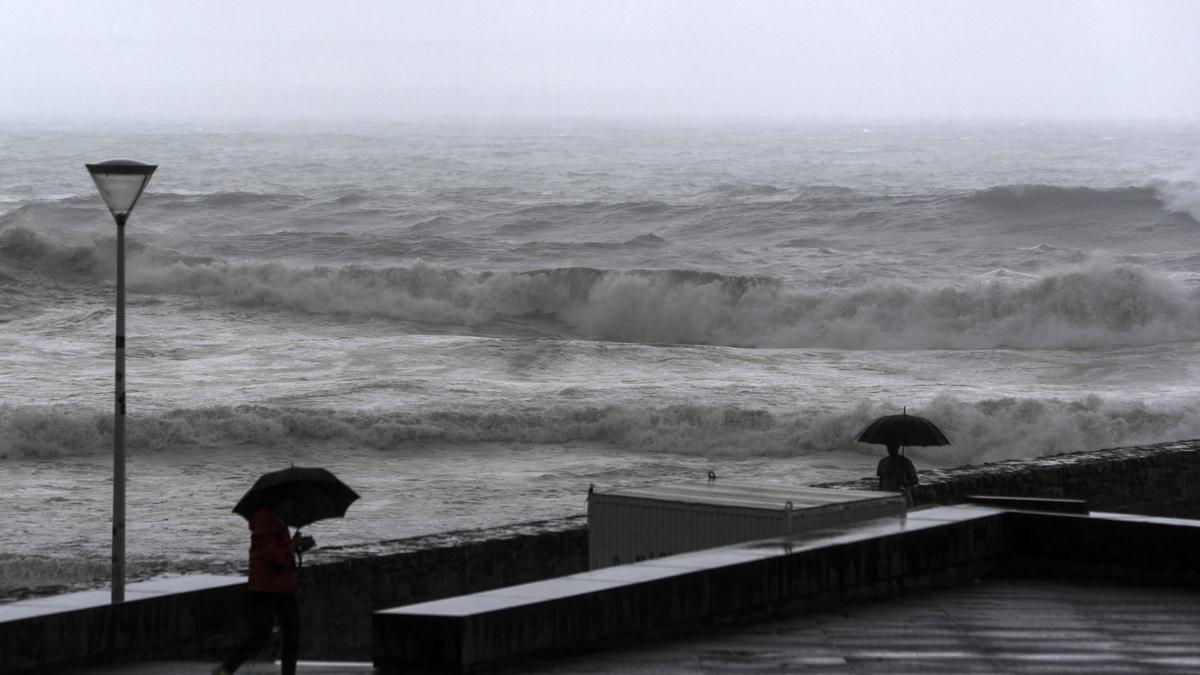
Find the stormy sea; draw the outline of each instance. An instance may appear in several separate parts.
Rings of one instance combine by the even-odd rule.
[[[782,484],[811,484],[871,475],[882,450],[853,440],[872,417],[907,410],[939,423],[954,445],[908,450],[920,469],[1200,436],[1200,127],[1149,123],[694,123],[586,121],[494,122],[432,120],[400,124],[99,127],[9,123],[0,133],[0,527],[0,598],[107,584],[111,519],[115,227],[83,165],[123,157],[160,166],[128,224],[128,554],[130,579],[190,571],[230,571],[245,566],[246,522],[229,509],[260,473],[294,464],[327,466],[362,495],[346,516],[307,528],[321,545],[343,545],[582,514],[587,489],[701,480],[710,468],[723,477]]]

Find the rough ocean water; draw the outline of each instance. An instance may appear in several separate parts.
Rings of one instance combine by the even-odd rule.
[[[246,523],[228,510],[259,473],[291,464],[328,466],[363,495],[347,517],[308,528],[321,544],[353,544],[583,513],[587,488],[698,480],[711,468],[726,477],[801,485],[870,475],[881,450],[852,440],[873,416],[906,410],[933,418],[956,444],[909,450],[918,466],[945,466],[1200,436],[1200,238],[1200,127],[1163,124],[685,124],[593,122],[497,123],[434,122],[356,126],[162,126],[102,131],[82,126],[9,125],[0,130],[0,364],[0,598],[107,582],[110,537],[114,227],[82,164],[125,157],[160,165],[128,227],[129,561],[131,577],[244,566]]]

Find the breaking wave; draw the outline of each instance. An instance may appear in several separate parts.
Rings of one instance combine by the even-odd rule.
[[[878,282],[840,289],[791,289],[772,277],[731,275],[691,270],[610,270],[570,267],[517,272],[473,273],[421,264],[408,267],[301,267],[275,263],[235,264],[134,245],[130,253],[129,288],[136,293],[213,299],[232,306],[333,316],[374,317],[478,330],[494,322],[536,321],[538,328],[574,338],[662,344],[707,344],[748,347],[874,349],[1083,348],[1158,344],[1200,338],[1200,291],[1177,278],[1136,265],[1093,262],[1041,276],[986,275],[955,285],[912,285]],[[18,227],[0,231],[0,254],[58,275],[110,275],[110,256],[96,251],[112,242],[82,247],[61,247]]]
[[[1197,290],[1170,277],[1133,266],[1096,265],[1030,279],[991,277],[956,286],[911,286],[881,283],[832,291],[790,291],[775,279],[691,271],[609,271],[590,268],[560,268],[519,273],[472,273],[421,265],[405,268],[375,269],[355,266],[299,269],[282,265],[175,264],[161,267],[140,267],[131,277],[134,291],[212,297],[239,306],[335,315],[368,316],[475,328],[493,321],[532,318],[558,326],[566,336],[642,343],[703,344],[755,347],[821,347],[845,349],[1010,348],[1072,348],[1155,344],[1200,338],[1200,305]]]
[[[782,414],[763,410],[707,405],[568,407],[480,412],[441,410],[418,412],[362,412],[263,406],[246,406],[187,409],[130,417],[127,428],[127,446],[131,452],[186,452],[216,447],[238,447],[287,451],[295,445],[322,442],[387,451],[423,452],[426,447],[482,443],[560,444],[580,441],[612,444],[634,453],[668,453],[709,457],[792,456],[834,451],[875,451],[852,439],[874,417],[894,411],[894,405],[866,400],[848,410],[803,410]],[[1200,401],[1161,403],[1109,400],[1093,395],[1076,400],[1007,398],[968,402],[944,394],[913,413],[933,418],[955,443],[950,447],[913,449],[912,453],[945,462],[960,460],[964,463],[1034,456],[1200,437]],[[6,448],[3,457],[10,460],[108,453],[111,449],[111,413],[54,407],[8,407],[0,407],[0,447]]]
[[[1054,208],[1065,208],[1162,207],[1157,190],[1152,187],[1124,187],[1104,189],[1085,187],[1069,187],[1039,184],[1018,184],[996,186],[974,192],[967,197],[967,201],[987,207],[1015,209]]]
[[[1169,211],[1187,214],[1196,222],[1200,222],[1200,177],[1193,176],[1189,178],[1168,178],[1158,179],[1152,182],[1153,187],[1158,197]]]

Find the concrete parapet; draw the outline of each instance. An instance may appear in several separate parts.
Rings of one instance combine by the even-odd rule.
[[[28,600],[0,606],[0,673],[54,673],[69,665],[83,665],[125,658],[174,658],[230,649],[244,636],[246,629],[240,610],[245,587],[245,578],[198,575],[129,584],[126,589],[126,602],[110,605],[110,591],[88,591]]]
[[[363,555],[357,548],[324,552],[324,558],[342,558],[304,568],[300,592],[303,643],[302,652],[306,658],[364,658],[371,651],[371,616],[375,609],[426,601],[578,572],[587,569],[587,532],[580,517],[431,536],[370,547],[372,555]]]
[[[305,565],[299,594],[303,658],[365,658],[371,651],[371,612],[390,606],[439,598],[584,570],[587,566],[585,521],[581,517],[518,524],[483,530],[452,532],[360,546],[323,549],[317,557],[327,562]],[[128,584],[126,603],[109,605],[109,591],[89,591],[27,600],[0,606],[0,673],[55,673],[65,668],[111,661],[223,656],[245,636],[247,628],[244,618],[245,578],[201,575]]]
[[[701,628],[749,621],[855,597],[874,597],[897,593],[906,586],[952,583],[976,577],[1005,554],[997,510],[972,507],[953,507],[870,521],[856,526],[672,556],[465,596],[376,612],[374,620],[374,664],[385,674],[415,668],[468,672],[498,667],[537,655],[563,654],[625,641],[685,634]]]
[[[1047,575],[1200,588],[1196,551],[1200,550],[1200,521],[1098,513],[1083,515],[1009,511],[965,505],[914,511],[905,519],[883,519],[791,537],[776,538],[601,569],[545,581],[377,612],[374,618],[374,661],[382,674],[418,671],[473,672],[628,642],[688,634],[708,628],[782,616],[853,600],[891,596],[905,589],[966,583],[991,575]]]

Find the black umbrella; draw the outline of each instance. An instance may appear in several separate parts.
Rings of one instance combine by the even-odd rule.
[[[923,417],[907,414],[905,410],[902,414],[884,416],[873,420],[855,439],[860,442],[885,445],[914,446],[933,446],[950,445],[951,441],[934,423]]]
[[[293,467],[262,475],[239,501],[232,511],[250,520],[260,508],[270,507],[287,526],[299,528],[322,519],[343,517],[350,504],[360,497],[325,468]]]

